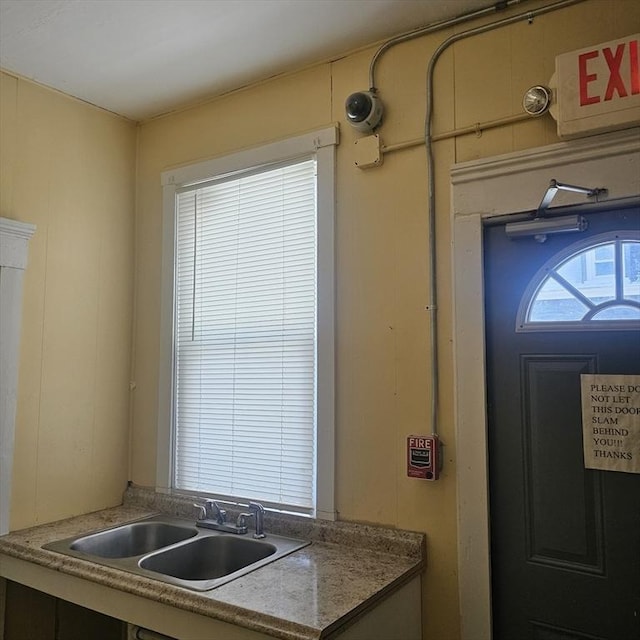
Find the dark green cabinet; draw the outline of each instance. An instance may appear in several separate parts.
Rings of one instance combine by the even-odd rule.
[[[126,640],[127,630],[124,622],[60,599],[11,581],[6,581],[6,588],[4,640],[88,640]]]

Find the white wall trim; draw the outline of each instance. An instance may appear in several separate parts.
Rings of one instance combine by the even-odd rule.
[[[566,183],[590,187],[606,187],[609,191],[607,199],[615,199],[636,195],[640,189],[640,164],[635,153],[640,145],[640,127],[610,134],[554,144],[548,146],[455,165],[450,173],[455,201],[453,205],[454,216],[481,213],[485,215],[496,215],[533,210],[538,207],[551,179]],[[580,203],[585,201],[583,196],[564,193],[557,196],[552,206],[564,203]],[[626,180],[622,180],[616,171],[620,161]]]
[[[172,184],[183,186],[208,180],[213,176],[220,177],[245,170],[250,167],[257,167],[275,162],[282,162],[299,156],[305,153],[310,153],[326,147],[331,147],[338,144],[339,138],[339,126],[335,124],[326,128],[285,139],[265,144],[258,147],[245,149],[218,157],[181,167],[173,168],[162,173],[161,181],[163,186]]]
[[[536,209],[551,179],[587,187],[606,187],[609,191],[608,200],[640,195],[640,128],[627,130],[455,165],[451,169],[452,196],[451,200],[453,245],[453,285],[455,420],[457,451],[458,535],[458,574],[462,640],[490,640],[491,634],[490,571],[487,450],[482,231],[482,217]],[[586,202],[583,196],[572,194],[569,204]]]
[[[8,534],[10,514],[17,392],[23,280],[24,270],[27,266],[28,248],[28,241],[35,231],[35,226],[0,217],[0,378],[1,382],[0,387],[0,535]]]

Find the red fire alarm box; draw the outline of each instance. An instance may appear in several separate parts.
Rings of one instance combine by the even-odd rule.
[[[409,436],[407,439],[407,474],[409,477],[430,480],[437,480],[439,476],[439,443],[438,436],[434,434],[429,436]]]

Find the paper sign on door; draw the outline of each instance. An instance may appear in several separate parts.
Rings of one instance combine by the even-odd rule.
[[[581,374],[584,461],[585,468],[634,473],[640,473],[640,375],[615,375]]]

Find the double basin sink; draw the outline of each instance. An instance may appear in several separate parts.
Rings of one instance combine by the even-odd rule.
[[[244,535],[230,534],[194,526],[194,522],[167,516],[156,516],[97,532],[65,539],[43,545],[45,549],[198,591],[209,590],[248,573],[310,544],[306,541],[272,535],[260,540],[253,539],[250,533]]]

